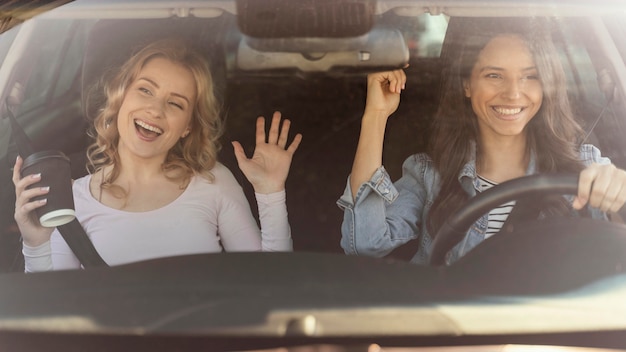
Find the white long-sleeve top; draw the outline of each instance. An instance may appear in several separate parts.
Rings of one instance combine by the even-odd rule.
[[[183,193],[171,203],[158,209],[145,212],[129,212],[108,207],[94,198],[89,189],[91,174],[74,181],[73,187],[76,215],[101,257],[110,266],[163,257],[191,254],[210,253],[225,251],[292,251],[292,242],[286,207],[284,191],[271,194],[256,194],[261,230],[258,226],[242,189],[230,171],[224,165],[217,163],[213,170],[214,181],[210,182],[202,177],[194,176]],[[77,269],[82,266],[56,228],[50,241],[36,247],[23,246],[26,272],[73,269]]]

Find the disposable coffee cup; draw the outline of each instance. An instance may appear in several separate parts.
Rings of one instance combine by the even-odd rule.
[[[41,180],[33,184],[28,188],[39,187],[50,187],[49,193],[32,198],[31,201],[47,199],[47,203],[43,206],[35,210],[43,227],[57,227],[68,223],[75,218],[75,211],[72,188],[70,161],[68,157],[63,153],[59,151],[43,151],[32,154],[25,159],[21,171],[22,177],[34,174],[41,173]]]

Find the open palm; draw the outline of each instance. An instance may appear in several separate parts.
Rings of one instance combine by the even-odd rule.
[[[293,155],[297,149],[302,139],[302,135],[298,134],[294,137],[293,141],[287,146],[288,137],[290,125],[290,120],[286,119],[281,123],[281,113],[276,111],[273,115],[268,135],[266,137],[265,128],[265,118],[261,116],[256,120],[256,145],[252,158],[247,158],[243,149],[240,143],[236,141],[232,142],[235,154],[239,167],[252,185],[256,193],[267,194],[284,190],[286,181]]]

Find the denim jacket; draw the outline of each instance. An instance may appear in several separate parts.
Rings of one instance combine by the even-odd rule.
[[[412,240],[419,240],[419,249],[410,261],[419,264],[428,264],[431,246],[431,237],[427,230],[425,220],[440,188],[440,180],[431,160],[426,154],[421,153],[410,156],[403,164],[402,177],[394,183],[382,165],[373,175],[369,181],[361,185],[353,201],[349,177],[344,193],[336,203],[344,212],[341,245],[346,254],[352,254],[383,257],[398,247]],[[448,265],[458,259],[484,240],[488,224],[487,213],[472,225],[462,241],[454,247],[446,258]],[[476,187],[478,182],[474,157],[463,168],[458,179],[466,193],[471,197],[476,196]],[[610,160],[602,156],[598,148],[587,144],[582,146],[580,151],[581,159],[586,166],[596,163],[607,164]],[[536,174],[535,156],[532,155],[525,175]],[[595,218],[607,218],[600,210],[590,208],[591,216]]]

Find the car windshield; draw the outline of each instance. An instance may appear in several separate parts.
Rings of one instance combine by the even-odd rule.
[[[18,350],[66,350],[89,344],[95,350],[260,350],[278,348],[342,351],[404,348],[433,351],[511,351],[553,347],[626,350],[626,208],[626,70],[626,6],[615,1],[227,0],[77,0],[42,3],[39,10],[16,12],[21,21],[0,35],[0,343]],[[77,221],[46,224],[35,197],[54,190],[25,187],[29,174],[67,179],[71,212],[53,213]],[[51,172],[25,171],[35,163],[29,155],[57,156]],[[254,173],[261,164],[266,176],[289,170],[278,187]],[[287,159],[275,160],[261,151],[277,146]],[[156,158],[164,180],[149,177]],[[579,206],[582,185],[594,192]],[[193,52],[207,65],[193,63],[185,50]],[[50,194],[46,203],[62,202]],[[192,143],[205,146],[197,154]]]

